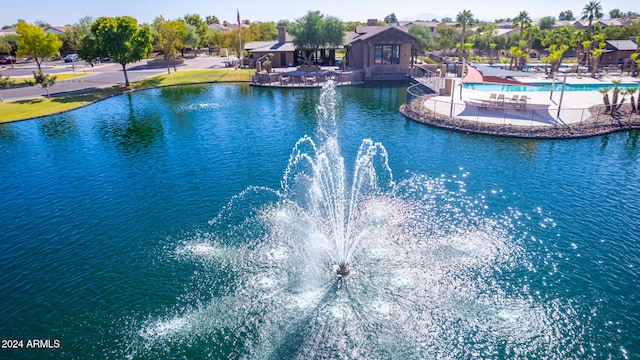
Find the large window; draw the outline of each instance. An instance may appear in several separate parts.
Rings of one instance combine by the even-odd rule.
[[[400,45],[375,45],[375,56],[374,63],[378,65],[400,64]]]

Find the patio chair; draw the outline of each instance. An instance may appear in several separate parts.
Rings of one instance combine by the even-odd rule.
[[[497,98],[496,104],[498,108],[503,108],[505,104],[505,95],[503,94],[499,94]]]
[[[517,95],[513,95],[511,99],[509,99],[509,103],[512,104],[518,104],[519,100],[519,96]]]
[[[521,95],[519,101],[519,106],[522,108],[526,108],[527,103],[530,98],[529,98],[525,95]]]

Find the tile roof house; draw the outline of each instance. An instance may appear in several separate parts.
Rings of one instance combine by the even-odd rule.
[[[625,59],[629,59],[631,55],[638,50],[637,44],[631,40],[606,40],[605,50],[600,60],[600,63],[605,65],[610,64],[620,64],[624,63]]]
[[[269,54],[274,54],[271,60],[273,68],[280,68],[297,65],[296,56],[296,51],[291,35],[286,32],[286,28],[283,26],[278,26],[278,40],[270,41],[257,41],[244,44],[243,49],[246,51],[251,53],[254,61],[260,59]]]
[[[369,26],[365,27],[357,27],[355,32],[347,34],[348,62],[349,67],[354,70],[365,70],[365,80],[400,78],[406,78],[414,60],[415,50],[414,45],[420,40],[407,32],[407,28],[403,26]]]
[[[214,23],[208,25],[208,28],[214,30],[225,31],[230,29],[229,27],[219,24]]]
[[[48,26],[50,27],[45,27],[44,30],[45,33],[51,33],[59,35],[60,34],[64,33],[70,26]]]
[[[18,33],[16,33],[16,28],[14,27],[10,27],[12,28],[8,28],[0,30],[0,36],[10,35],[14,35]]]

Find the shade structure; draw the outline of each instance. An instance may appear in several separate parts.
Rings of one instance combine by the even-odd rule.
[[[524,72],[499,69],[488,67],[484,67],[482,71],[468,65],[466,67],[466,73],[461,82],[464,83],[479,83],[502,84],[510,85],[531,86],[536,86],[536,85],[520,81],[514,80],[510,77],[515,76],[532,76],[531,74]],[[486,71],[487,75],[484,75]]]

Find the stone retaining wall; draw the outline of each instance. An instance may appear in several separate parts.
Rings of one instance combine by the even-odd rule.
[[[597,110],[603,106],[594,106],[589,109],[592,114],[597,114],[581,122],[564,125],[528,126],[520,126],[508,124],[496,124],[479,121],[470,121],[433,112],[425,106],[425,100],[437,95],[426,95],[401,105],[400,111],[405,117],[418,122],[441,128],[464,132],[498,136],[528,138],[551,139],[563,139],[587,137],[601,135],[625,130],[640,129],[640,115],[631,113],[631,104],[624,104],[613,116]]]

